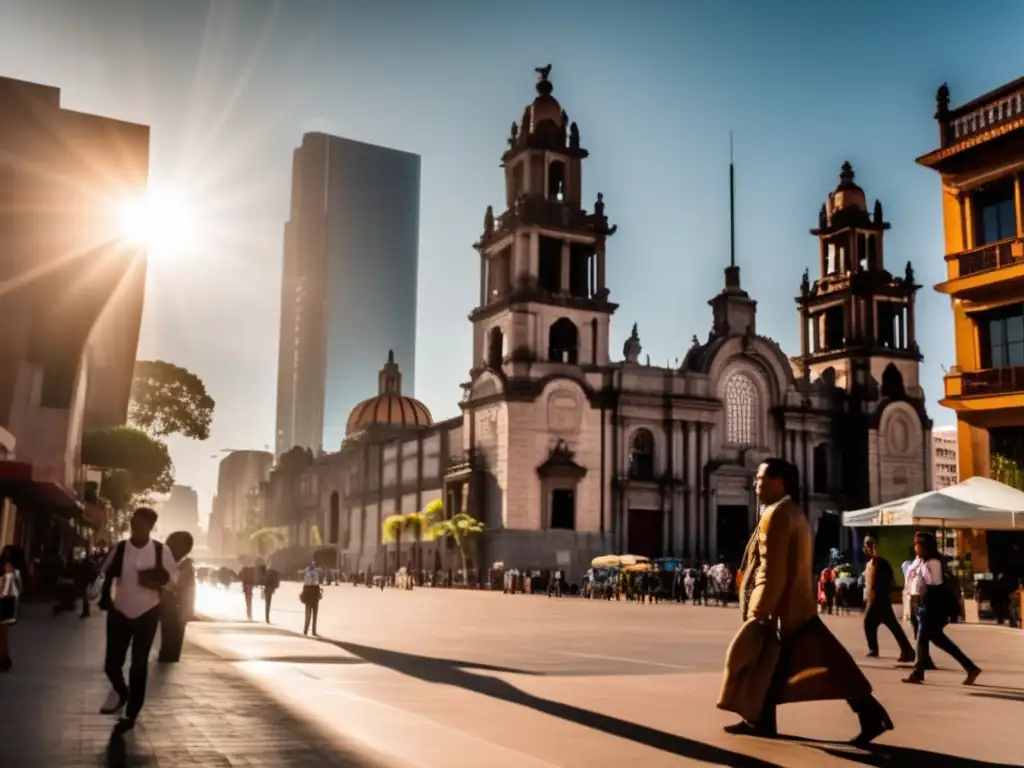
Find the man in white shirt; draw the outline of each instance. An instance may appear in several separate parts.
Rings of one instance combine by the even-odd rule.
[[[305,571],[303,588],[301,594],[301,600],[305,606],[304,629],[304,635],[309,633],[311,625],[313,635],[317,636],[317,624],[319,605],[322,596],[321,575],[314,561]]]
[[[102,714],[125,714],[117,726],[121,731],[132,728],[144,702],[148,673],[149,656],[159,623],[162,588],[177,583],[179,571],[173,556],[162,544],[151,539],[150,534],[157,521],[157,513],[150,508],[141,507],[135,510],[131,520],[131,536],[111,550],[101,569],[107,584],[116,579],[116,587],[112,601],[107,601],[107,639],[105,672],[113,688],[112,694],[101,710]],[[126,685],[123,668],[130,646],[131,652],[129,679]]]

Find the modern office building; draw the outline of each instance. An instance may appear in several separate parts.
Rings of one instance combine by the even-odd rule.
[[[319,133],[308,133],[294,153],[290,220],[285,224],[277,415],[276,456],[296,446],[313,450],[337,450],[345,436],[347,419],[353,407],[375,388],[381,350],[392,349],[403,370],[408,395],[414,381],[420,184],[420,159],[417,155]]]
[[[940,490],[959,483],[959,475],[957,463],[957,431],[955,427],[933,428],[932,437],[932,490]]]
[[[249,548],[245,537],[252,527],[261,527],[257,522],[248,519],[253,488],[258,488],[260,483],[267,480],[275,458],[268,451],[239,450],[228,453],[219,463],[217,492],[213,502],[209,527],[211,540],[209,546],[216,554],[231,555],[246,553]]]
[[[24,545],[52,542],[67,526],[58,521],[77,518],[87,497],[79,450],[83,428],[121,424],[126,420],[144,300],[145,250],[124,240],[115,215],[120,205],[146,193],[149,161],[149,127],[62,108],[59,88],[0,77],[0,395],[0,426],[17,440],[17,460],[0,461],[0,503],[15,507],[12,539]]]
[[[954,317],[955,355],[945,379],[945,392],[940,404],[956,411],[959,479],[982,475],[1020,487],[1024,460],[1024,221],[1022,199],[1024,164],[1024,78],[1020,78],[957,107],[950,107],[950,89],[944,84],[938,89],[936,119],[939,125],[940,147],[917,159],[918,163],[939,173],[941,180],[947,278],[934,289],[949,296]],[[992,537],[970,536],[960,545],[972,554],[976,572],[1007,562]]]
[[[181,485],[174,485],[167,500],[160,504],[158,511],[159,516],[157,530],[161,537],[177,531],[186,531],[196,537],[199,530],[199,513],[198,494],[192,487]]]

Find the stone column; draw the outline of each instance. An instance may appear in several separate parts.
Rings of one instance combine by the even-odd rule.
[[[560,281],[559,285],[560,293],[568,294],[570,291],[570,274],[571,250],[569,242],[563,242],[561,247],[560,270]]]
[[[539,235],[537,231],[531,231],[529,234],[529,273],[532,278],[537,278],[539,274]]]
[[[699,481],[699,467],[697,461],[697,434],[698,424],[687,421],[685,429],[686,453],[685,451],[686,471],[685,478],[687,485],[687,498],[686,547],[691,560],[697,558],[697,521],[700,499],[698,495]]]
[[[712,556],[717,553],[711,553],[707,551],[710,543],[709,527],[711,522],[712,516],[711,509],[714,504],[715,500],[711,492],[710,484],[709,480],[703,514],[701,516],[701,525],[702,529],[701,538],[701,548],[704,552],[706,556]],[[701,436],[702,448],[701,452],[704,463],[710,459],[711,425],[702,423],[701,426]]]

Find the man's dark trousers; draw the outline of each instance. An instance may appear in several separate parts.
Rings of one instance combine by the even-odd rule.
[[[885,626],[893,635],[900,648],[900,656],[906,658],[912,658],[915,652],[900,624],[894,612],[891,602],[880,597],[868,604],[864,616],[864,629],[868,647],[870,653],[877,655],[879,651],[878,640],[878,626]]]
[[[122,699],[127,700],[125,715],[128,719],[135,719],[142,708],[145,698],[148,675],[149,657],[158,627],[160,616],[160,607],[158,606],[131,620],[112,607],[107,613],[107,638],[105,672],[115,691]],[[126,685],[123,668],[130,646],[131,658],[128,682]]]

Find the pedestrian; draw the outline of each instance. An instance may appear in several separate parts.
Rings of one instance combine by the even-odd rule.
[[[778,735],[776,709],[781,703],[844,699],[858,716],[861,730],[854,743],[866,744],[894,726],[882,705],[873,696],[870,684],[851,656],[820,619],[815,602],[813,576],[813,538],[807,518],[792,499],[800,497],[798,469],[783,459],[771,458],[759,465],[754,487],[763,512],[745,551],[740,571],[740,607],[744,625],[736,639],[748,632],[751,620],[772,634],[779,633],[779,655],[760,708],[761,716],[754,721],[745,720],[725,728],[727,733],[774,738]],[[727,666],[723,693],[738,673],[731,663]]]
[[[21,573],[24,567],[24,556],[19,547],[6,546],[0,555],[0,673],[9,672],[13,667],[9,641],[10,627],[17,622],[22,591],[22,578]]]
[[[265,572],[262,588],[265,611],[265,620],[268,625],[270,622],[270,615],[272,599],[274,594],[280,586],[280,574],[274,569],[268,567]]]
[[[313,636],[317,636],[317,622],[319,606],[323,593],[320,574],[314,561],[305,571],[303,588],[301,594],[301,601],[305,607],[304,629],[303,634],[308,635],[311,628]]]
[[[253,614],[252,607],[256,578],[255,569],[251,566],[244,566],[241,572],[240,577],[245,603],[247,620],[253,621]]]
[[[865,571],[865,582],[864,595],[865,609],[863,623],[868,649],[868,657],[879,657],[878,628],[883,625],[891,632],[899,647],[900,653],[897,663],[909,663],[915,661],[915,652],[896,616],[892,606],[892,591],[894,583],[894,573],[889,561],[878,555],[876,541],[870,536],[865,538],[863,548],[868,561]]]
[[[188,557],[194,545],[194,539],[188,532],[183,531],[170,534],[164,544],[179,567],[179,579],[174,588],[165,589],[161,594],[161,616],[160,620],[161,642],[158,661],[162,663],[176,663],[180,660],[187,623],[193,618],[194,608],[195,572],[193,561]]]
[[[911,673],[903,682],[913,684],[924,683],[925,671],[931,666],[930,645],[934,645],[953,657],[963,668],[967,674],[962,684],[971,686],[982,671],[945,633],[945,626],[959,616],[960,608],[939,554],[935,536],[927,532],[919,532],[915,534],[914,545],[917,557],[908,572],[910,594],[918,597],[918,622],[916,664]]]
[[[130,538],[122,541],[110,552],[101,569],[102,593],[99,607],[107,612],[105,672],[112,686],[111,695],[100,710],[102,714],[114,715],[123,714],[116,727],[121,732],[132,729],[145,701],[149,656],[159,623],[161,593],[164,588],[177,582],[179,573],[177,565],[162,543],[151,539],[151,533],[158,519],[157,513],[150,508],[140,507],[133,513],[130,524]],[[131,653],[129,678],[126,684],[123,668],[130,647]],[[117,588],[112,600],[111,584],[117,580]]]

